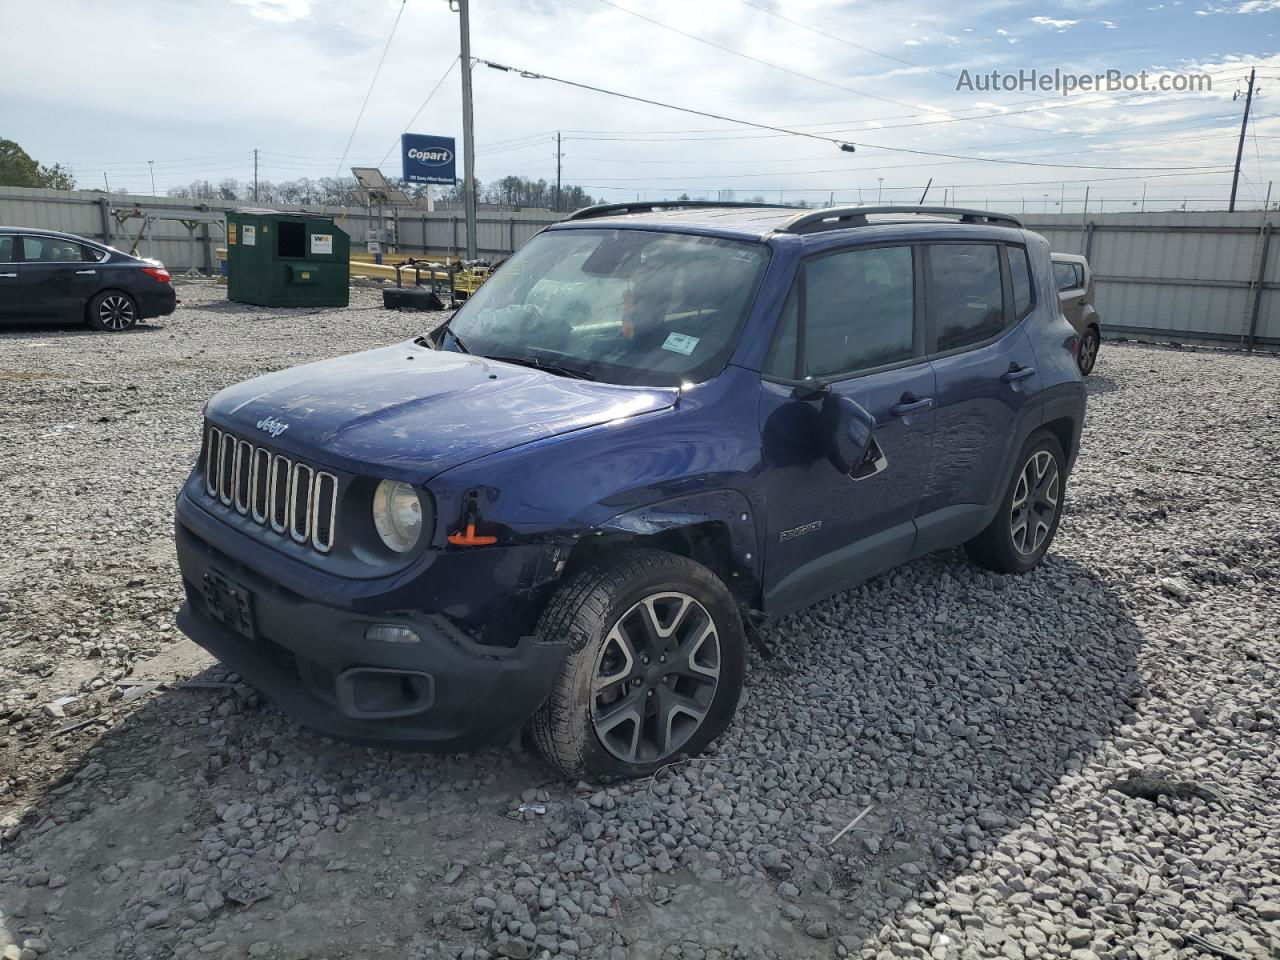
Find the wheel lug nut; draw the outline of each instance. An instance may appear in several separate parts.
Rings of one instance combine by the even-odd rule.
[[[651,689],[647,691],[647,696],[652,697],[654,693],[655,692]]]
[[[650,661],[648,656],[642,656],[641,661],[643,664],[648,665]]]

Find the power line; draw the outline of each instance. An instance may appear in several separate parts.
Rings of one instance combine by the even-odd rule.
[[[335,179],[341,175],[342,167],[351,146],[383,65],[408,0],[401,0],[401,5],[397,12],[393,25],[362,103],[355,122],[334,175]]]
[[[924,69],[949,79],[957,79],[956,75],[948,73],[927,65],[917,63],[867,47],[831,33],[782,15],[751,0],[739,0],[737,1],[762,12],[769,16],[853,48],[915,68]]]
[[[798,77],[815,82],[859,96],[909,108],[916,108],[918,104],[912,104],[873,94],[830,81],[744,53],[716,42],[684,31],[608,0],[596,0],[598,2],[681,36],[685,37],[746,60]]]
[[[456,56],[450,63],[448,67],[402,130],[401,134],[408,132],[409,128],[414,124],[421,113],[429,103],[444,82],[451,73],[461,58]],[[398,136],[376,166],[381,166],[395,149],[400,141]]]
[[[524,78],[546,80],[577,88],[646,104],[765,130],[832,143],[849,153],[855,145],[897,153],[979,162],[1071,169],[1125,170],[1131,169],[1158,170],[1206,170],[1209,165],[1193,165],[1178,167],[1155,167],[1133,168],[1129,167],[1079,164],[1064,164],[970,156],[890,146],[858,141],[845,141],[815,133],[793,130],[708,112],[607,89],[476,58],[477,62],[502,72],[515,73]]]

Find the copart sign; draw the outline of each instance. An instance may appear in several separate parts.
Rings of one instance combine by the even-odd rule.
[[[402,134],[402,159],[403,177],[407,182],[454,185],[455,181],[455,138],[415,134]]]

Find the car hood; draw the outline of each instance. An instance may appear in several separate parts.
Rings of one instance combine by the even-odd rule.
[[[473,459],[549,437],[668,408],[676,403],[678,390],[593,383],[465,354],[438,351],[412,341],[288,369],[237,384],[215,395],[205,413],[211,421],[245,437],[339,469],[362,472],[419,482]]]

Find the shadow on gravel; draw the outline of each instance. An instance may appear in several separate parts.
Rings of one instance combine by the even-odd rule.
[[[1089,396],[1101,395],[1117,391],[1120,389],[1117,383],[1113,380],[1107,377],[1099,375],[1095,373],[1086,378],[1084,382]]]
[[[57,956],[166,956],[195,936],[228,937],[234,912],[264,896],[251,939],[350,945],[355,918],[402,948],[425,929],[437,941],[485,943],[470,908],[474,869],[499,891],[513,889],[519,876],[556,890],[583,883],[591,890],[631,889],[611,926],[631,957],[658,957],[681,941],[725,950],[736,945],[787,957],[831,956],[836,935],[849,953],[874,943],[883,924],[936,914],[948,930],[972,922],[977,888],[962,877],[976,858],[994,856],[1007,866],[1007,897],[1051,897],[1053,878],[1037,868],[1057,841],[1038,813],[1127,721],[1139,694],[1139,631],[1117,595],[1078,563],[1055,556],[1026,578],[990,575],[951,551],[920,560],[768,627],[768,640],[781,656],[755,661],[739,716],[709,757],[664,769],[653,779],[616,786],[589,803],[532,755],[497,750],[463,758],[394,754],[339,744],[303,732],[247,689],[164,689],[92,744],[72,740],[81,761],[29,807],[20,836],[0,850],[0,925],[43,927],[54,938]],[[548,801],[545,814],[503,817],[527,790]],[[456,888],[447,873],[457,861],[472,864]],[[1067,895],[1061,903],[1064,927],[1081,905]],[[835,834],[868,805],[871,812],[833,844]],[[418,892],[408,905],[396,890],[407,880]],[[225,675],[216,666],[193,679],[217,682]]]
[[[806,845],[779,833],[762,839],[790,851],[779,868],[777,855],[747,853],[769,879],[795,883],[801,908],[844,933],[849,951],[874,939],[881,925],[925,910],[934,910],[958,930],[973,912],[975,894],[961,877],[976,859],[1000,848],[1011,878],[1005,896],[1047,897],[1052,880],[1033,872],[1056,838],[1033,824],[1034,812],[1050,805],[1052,797],[1131,719],[1142,688],[1137,664],[1142,635],[1119,597],[1079,563],[1053,555],[1026,577],[1004,577],[974,568],[959,551],[947,551],[917,561],[772,627],[768,639],[789,661],[758,664],[738,748],[763,749],[768,762],[742,765],[753,795],[787,794],[793,833],[811,837]],[[832,846],[828,839],[868,805],[870,814]],[[1062,909],[1085,908],[1068,900]]]
[[[83,323],[74,321],[54,323],[6,323],[0,326],[0,339],[14,341],[26,339],[45,340],[60,340],[83,337],[90,338],[108,338],[112,340],[135,335],[162,331],[166,327],[142,321],[128,330],[107,332],[92,330]]]

